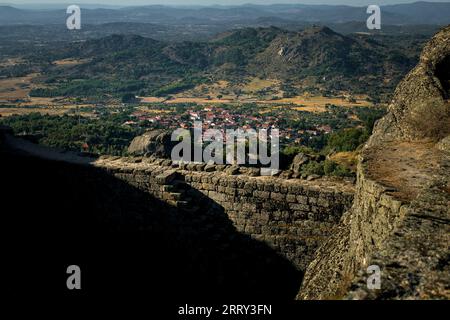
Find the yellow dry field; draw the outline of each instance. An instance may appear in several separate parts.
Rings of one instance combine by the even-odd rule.
[[[331,97],[315,96],[309,97],[301,96],[297,96],[299,97],[287,98],[277,100],[277,103],[293,104],[296,105],[308,107],[324,107],[329,104],[332,105],[336,105],[344,107],[369,107],[373,105],[364,98],[360,97],[361,98],[355,98],[356,102],[351,102],[344,98]]]
[[[315,113],[319,113],[326,112],[326,107],[321,105],[315,105],[313,106],[308,106],[294,107],[293,109],[297,111],[301,111]]]
[[[210,98],[214,98],[219,101],[220,99],[215,98],[220,95],[223,96],[223,99],[227,99],[229,100],[233,98],[233,86],[231,86],[229,82],[224,80],[220,80],[212,84],[201,84],[192,89],[184,91],[180,93],[173,95],[174,98],[177,99],[196,98],[204,100],[209,96]]]
[[[314,96],[308,93],[301,96],[290,98],[284,98],[275,100],[258,98],[255,94],[260,90],[269,89],[274,92],[272,96],[279,96],[283,94],[280,90],[280,83],[278,80],[253,78],[246,79],[242,85],[234,84],[234,85],[227,81],[219,81],[212,84],[203,84],[199,85],[193,89],[176,94],[170,99],[159,98],[155,97],[142,97],[142,103],[158,103],[173,104],[184,103],[207,104],[213,104],[230,103],[228,104],[254,103],[270,105],[293,105],[297,111],[318,112],[316,113],[325,112],[327,105],[337,105],[343,107],[369,107],[373,104],[367,101],[367,96],[361,95],[353,96],[354,100],[338,97],[334,97]],[[243,93],[240,97],[235,96],[238,89]],[[220,95],[224,96],[220,100],[216,97]],[[343,93],[343,97],[349,95]]]
[[[202,99],[201,101],[205,100],[207,96],[213,98],[215,102],[222,103],[222,100],[236,100],[236,92],[241,91],[242,92],[240,100],[251,99],[255,99],[254,94],[261,90],[272,88],[279,91],[279,81],[267,79],[252,78],[250,79],[246,79],[243,84],[232,84],[228,81],[222,80],[216,82],[212,84],[201,84],[190,90],[187,90],[181,93],[174,95],[174,99],[188,99],[195,98]],[[215,98],[220,95],[224,96],[221,100]],[[211,100],[204,102],[207,103],[211,103]]]
[[[40,107],[18,107],[4,108],[0,108],[0,115],[3,117],[7,117],[15,115],[25,115],[33,113],[38,113],[47,115],[62,115],[72,113],[77,109],[77,106],[67,105],[69,106]],[[93,115],[86,112],[78,112],[79,115],[89,117]]]
[[[61,98],[29,98],[26,102],[16,103],[9,107],[0,107],[0,115],[4,117],[14,115],[23,115],[37,112],[43,114],[56,115],[60,115],[72,112],[80,108],[88,107],[92,107],[92,105],[86,104],[77,104],[69,103]],[[90,114],[86,113],[88,116],[92,116]]]
[[[142,103],[146,104],[159,103],[163,103],[169,105],[185,103],[206,104],[212,104],[231,103],[238,102],[231,99],[209,99],[206,97],[193,97],[187,96],[177,95],[170,99],[154,97],[140,97]]]
[[[0,104],[6,105],[12,107],[0,107],[0,116],[5,117],[15,115],[23,115],[37,112],[42,114],[59,115],[69,113],[78,108],[91,106],[86,104],[79,105],[74,104],[61,97],[48,98],[38,97],[29,97],[29,92],[33,87],[32,80],[39,74],[31,74],[24,77],[19,77],[3,79],[0,79]],[[19,102],[15,101],[17,100],[22,100]]]
[[[231,103],[234,101],[227,99],[214,99],[187,97],[178,97],[180,98],[176,98],[165,101],[165,103],[170,104],[188,103],[203,104],[212,104],[227,103]]]
[[[165,98],[153,97],[138,97],[140,98],[142,103],[161,103],[165,101]]]
[[[179,95],[167,100],[162,98],[152,97],[142,97],[141,102],[150,104],[153,103],[163,103],[168,105],[185,103],[204,104],[219,104],[226,103],[226,104],[257,103],[263,105],[277,105],[280,107],[284,107],[287,105],[292,105],[294,110],[309,112],[314,112],[318,113],[327,111],[326,106],[329,105],[335,105],[343,107],[367,107],[374,106],[363,97],[356,99],[356,102],[349,102],[348,100],[340,98],[334,98],[318,96],[308,97],[298,97],[275,100],[260,100],[246,97],[242,97],[239,99],[228,98],[216,99],[218,98],[209,99],[206,97],[192,97]]]
[[[6,67],[15,65],[20,64],[24,62],[24,60],[20,58],[8,58],[1,61],[0,62],[0,67]]]
[[[255,92],[273,87],[274,87],[279,85],[279,81],[274,80],[266,79],[253,78],[249,83],[243,86],[242,90],[247,93]]]
[[[84,63],[89,62],[89,59],[72,59],[68,58],[70,59],[65,59],[53,61],[53,64],[59,66],[70,66],[79,65]]]
[[[31,81],[35,75],[27,75],[29,76],[1,79],[0,80],[0,103],[7,103],[14,100],[19,99],[28,99],[28,94],[30,90]]]
[[[149,109],[148,107],[142,106],[141,107],[137,107],[138,111],[146,113],[150,115],[151,114],[156,114],[154,115],[163,114],[167,114],[173,112],[173,108],[167,109]]]
[[[29,97],[26,102],[22,102],[17,104],[19,107],[38,106],[57,106],[61,104],[61,102],[62,98],[57,98],[33,97]]]
[[[217,82],[209,85],[203,84],[197,86],[191,91],[197,92],[201,92],[208,91],[212,93],[219,93],[221,89],[222,90],[225,89],[230,88],[230,84],[229,82],[224,80],[221,80]]]

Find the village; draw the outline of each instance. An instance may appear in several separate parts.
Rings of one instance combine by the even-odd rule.
[[[219,130],[224,136],[227,129],[257,130],[262,129],[280,129],[280,144],[285,145],[308,145],[332,132],[358,123],[354,109],[334,106],[328,106],[325,112],[316,113],[299,110],[295,107],[285,106],[280,107],[254,104],[232,105],[225,104],[215,105],[180,104],[171,108],[161,104],[155,104],[137,108],[122,125],[133,127],[142,127],[150,129],[165,129],[172,130],[193,128],[194,122],[199,121],[203,123],[203,131],[211,129]]]

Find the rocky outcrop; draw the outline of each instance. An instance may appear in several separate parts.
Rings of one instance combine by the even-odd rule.
[[[301,173],[302,166],[310,162],[311,158],[310,156],[304,153],[298,153],[294,158],[291,165],[291,170],[296,173]]]
[[[131,143],[128,149],[128,153],[132,155],[141,156],[146,154],[150,154],[162,158],[170,158],[172,149],[175,145],[175,143],[171,141],[171,132],[164,130],[154,130],[146,132],[142,135],[135,138]]]
[[[384,141],[389,141],[401,139],[406,140],[428,139],[438,140],[450,135],[450,107],[448,101],[450,94],[449,80],[450,76],[450,27],[449,25],[432,38],[425,47],[421,56],[419,64],[403,79],[396,89],[394,97],[389,107],[389,112],[377,125],[369,142],[369,146],[382,143]]]
[[[450,154],[445,151],[450,131],[450,112],[448,107],[449,87],[450,27],[446,27],[431,40],[425,48],[419,64],[398,86],[388,114],[378,123],[370,140],[363,150],[359,160],[357,190],[352,208],[344,215],[334,234],[318,251],[316,257],[307,269],[298,299],[329,299],[336,298],[359,299],[450,299],[450,236]],[[377,265],[381,271],[381,289],[369,290],[367,283],[367,267]]]

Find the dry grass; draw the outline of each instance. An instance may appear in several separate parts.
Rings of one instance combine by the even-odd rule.
[[[252,78],[249,83],[243,86],[242,90],[247,93],[255,92],[273,87],[279,85],[279,81],[266,79]]]
[[[186,103],[207,104],[231,103],[233,102],[232,100],[224,99],[210,99],[204,98],[184,97],[178,97],[170,100],[168,100],[164,103],[171,104]]]
[[[298,97],[280,99],[276,102],[290,104],[299,105],[307,107],[316,107],[323,108],[328,104],[341,106],[344,107],[369,107],[373,105],[364,99],[356,99],[356,103],[350,102],[347,99],[318,96],[296,96]]]
[[[351,103],[344,99],[323,97],[319,96],[304,98],[306,97],[299,97],[276,100],[259,100],[248,96],[244,96],[238,99],[230,97],[225,97],[221,99],[214,98],[210,99],[205,96],[198,97],[188,96],[184,93],[175,96],[171,99],[167,99],[155,97],[141,97],[141,101],[148,104],[155,103],[175,104],[182,103],[210,104],[233,103],[257,103],[263,105],[271,105],[278,104],[278,106],[273,108],[281,108],[287,105],[293,105],[295,110],[311,112],[325,112],[327,105],[332,104],[344,107],[370,107],[372,104],[362,99],[357,101],[357,103]]]
[[[165,98],[153,97],[138,97],[140,98],[142,103],[161,103],[165,101]]]
[[[0,102],[8,102],[13,101],[17,99],[28,99],[28,95],[31,87],[31,83],[32,79],[37,75],[33,74],[23,77],[8,78],[4,79],[0,79]]]
[[[366,153],[367,167],[368,172],[371,178],[386,186],[394,188],[393,195],[402,200],[409,201],[415,199],[422,188],[432,181],[433,175],[439,167],[443,157],[443,153],[434,148],[434,143],[423,141],[415,142],[399,142],[381,145],[380,147],[372,148]]]
[[[450,102],[446,101],[432,100],[430,100],[423,103],[416,107],[410,115],[408,115],[406,120],[408,124],[415,133],[422,138],[438,141],[441,139],[450,135]]]
[[[266,99],[256,96],[258,91],[266,89],[271,89],[271,96],[281,96],[282,92],[280,89],[280,81],[272,79],[267,79],[252,78],[243,80],[243,84],[232,84],[227,81],[221,81],[211,84],[202,84],[192,89],[174,95],[172,99],[166,100],[162,98],[152,97],[141,97],[143,103],[165,103],[169,104],[184,103],[210,104],[231,103],[250,103],[269,104],[290,105],[297,106],[299,111],[318,112],[326,112],[326,105],[336,105],[344,107],[369,107],[373,105],[365,99],[368,97],[364,95],[358,95],[354,96],[356,102],[351,102],[347,99],[334,97],[313,96],[307,93],[302,96],[290,98],[284,98],[276,100]],[[239,89],[243,94],[237,98],[236,93]],[[221,94],[221,99],[215,98]]]
[[[345,167],[350,169],[355,172],[357,168],[358,158],[358,153],[356,152],[340,152],[331,156],[330,159],[331,160]]]
[[[59,66],[73,66],[83,64],[90,61],[88,60],[90,59],[72,59],[68,58],[70,59],[65,59],[53,61],[53,64]]]
[[[55,108],[57,107],[49,108],[51,107],[45,108],[40,107],[32,108],[26,108],[15,107],[11,108],[0,108],[0,115],[3,117],[7,117],[15,115],[25,115],[33,113],[36,113],[52,115],[63,115],[73,110],[73,108],[61,107]]]
[[[23,59],[19,58],[8,58],[1,61],[0,62],[0,67],[7,67],[16,65],[26,62]]]
[[[30,90],[34,88],[32,81],[39,74],[31,74],[24,77],[19,77],[3,79],[0,79],[0,104],[11,105],[9,108],[0,108],[0,114],[2,117],[6,117],[14,115],[24,115],[37,112],[42,114],[61,115],[69,112],[77,108],[86,107],[91,106],[86,104],[81,105],[77,105],[61,97],[50,98],[38,97],[29,97]],[[17,100],[22,100],[19,102],[15,101]]]
[[[321,106],[317,105],[319,106],[309,106],[295,107],[293,108],[294,110],[307,112],[318,113],[326,112],[326,108],[325,106]]]
[[[140,107],[138,107],[138,109],[140,112],[144,112],[150,114],[157,114],[155,115],[162,114],[166,114],[171,113],[174,111],[170,109],[148,109],[147,107],[143,106]]]

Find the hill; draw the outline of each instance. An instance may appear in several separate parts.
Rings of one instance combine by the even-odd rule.
[[[389,45],[364,35],[343,36],[326,27],[313,27],[297,32],[272,27],[268,28],[246,28],[224,33],[210,41],[169,43],[139,36],[129,35],[115,35],[46,49],[31,54],[48,57],[52,61],[60,59],[83,59],[83,63],[77,64],[69,68],[52,65],[43,71],[45,82],[55,89],[68,86],[67,80],[84,79],[94,86],[99,87],[93,80],[128,82],[118,90],[95,88],[86,92],[104,93],[125,92],[146,95],[152,95],[169,86],[175,90],[163,90],[163,94],[192,87],[200,83],[224,80],[235,82],[239,82],[256,77],[309,86],[326,93],[345,91],[356,93],[367,93],[367,83],[372,89],[371,96],[381,96],[389,92],[406,73],[412,68],[416,61],[416,55],[407,48],[393,48]],[[40,90],[36,95],[67,95],[66,91],[53,92]],[[80,95],[84,92],[71,90],[69,94]],[[86,85],[79,87],[86,91]],[[134,84],[129,87],[129,81]]]

